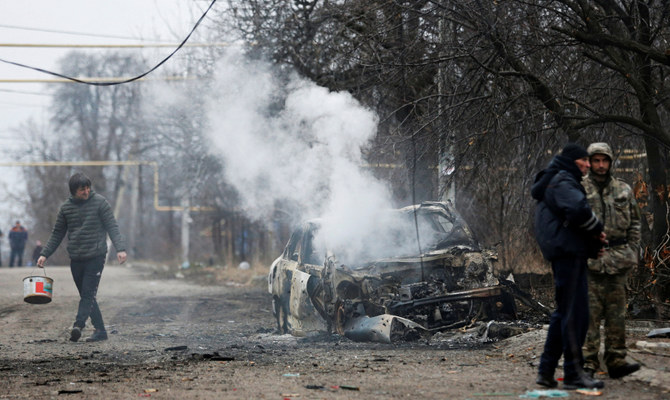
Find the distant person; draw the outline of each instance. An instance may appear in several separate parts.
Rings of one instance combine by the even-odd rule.
[[[39,239],[38,241],[37,239],[35,247],[32,254],[31,260],[32,264],[30,265],[37,265],[37,261],[43,248],[42,243]]]
[[[549,328],[540,361],[536,383],[542,386],[553,388],[557,386],[554,374],[562,354],[564,375],[563,387],[567,390],[582,388],[603,388],[604,383],[589,376],[583,369],[582,347],[585,339],[589,322],[588,304],[587,258],[597,258],[603,252],[601,243],[605,242],[603,224],[594,213],[588,203],[581,179],[589,170],[590,165],[587,151],[583,147],[570,142],[550,163],[547,168],[537,174],[531,190],[532,197],[536,199],[535,227],[536,239],[545,258],[551,262],[554,280],[556,309],[551,315]]]
[[[3,233],[1,229],[0,231],[0,238],[4,237],[3,236]],[[0,267],[2,266],[1,253],[0,251]],[[0,247],[1,249],[1,245]]]
[[[10,244],[10,257],[9,266],[13,268],[15,259],[17,259],[17,266],[22,266],[23,262],[23,254],[25,249],[25,245],[28,238],[28,232],[20,223],[20,221],[16,221],[15,226],[12,227],[8,235]]]
[[[73,278],[80,295],[78,310],[70,335],[70,341],[78,342],[89,316],[95,331],[85,341],[90,342],[107,340],[107,334],[101,312],[97,303],[96,296],[107,253],[106,237],[109,236],[117,252],[117,259],[122,265],[126,260],[125,243],[111,208],[106,199],[92,190],[90,178],[81,173],[76,173],[69,180],[69,188],[71,195],[61,206],[51,235],[37,261],[37,266],[43,268],[47,258],[54,253],[67,233],[68,239],[67,250],[71,261],[70,265]]]
[[[591,376],[600,369],[599,351],[601,346],[600,324],[604,319],[604,351],[603,360],[610,378],[616,379],[630,374],[640,369],[640,364],[626,362],[627,350],[625,340],[626,284],[629,271],[638,264],[638,255],[641,237],[641,219],[640,212],[631,187],[611,174],[613,153],[608,143],[592,143],[587,150],[590,156],[590,173],[582,180],[590,205],[597,216],[603,220],[605,232],[608,238],[608,246],[602,258],[588,261],[588,268],[590,323],[584,349],[585,369]]]

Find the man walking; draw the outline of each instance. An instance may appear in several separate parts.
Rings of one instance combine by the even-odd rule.
[[[8,236],[10,243],[10,259],[9,266],[13,268],[15,259],[17,259],[17,266],[22,266],[23,262],[23,254],[25,249],[25,245],[28,237],[28,233],[26,229],[20,224],[20,221],[16,221],[15,226],[11,228],[10,232]]]
[[[58,248],[67,231],[68,239],[67,250],[71,260],[71,272],[80,295],[78,310],[70,336],[70,341],[78,341],[89,317],[95,330],[86,342],[106,340],[107,334],[101,313],[96,300],[97,291],[103,269],[107,251],[106,238],[108,234],[116,250],[119,263],[124,263],[126,259],[125,244],[110,206],[105,198],[91,190],[91,180],[83,173],[75,173],[69,181],[70,198],[61,205],[51,236],[44,247],[36,265],[43,269],[46,259]]]
[[[640,364],[626,362],[625,325],[626,299],[626,284],[628,272],[637,264],[641,236],[640,227],[640,212],[630,186],[624,182],[612,176],[611,171],[613,156],[610,146],[606,143],[592,143],[587,150],[590,156],[590,174],[581,181],[586,190],[588,201],[596,215],[604,222],[604,229],[608,239],[608,247],[601,258],[588,261],[588,273],[590,320],[584,351],[585,363],[584,368],[591,376],[600,369],[599,355],[600,343],[600,323],[604,319],[605,352],[603,359],[610,377],[616,379],[627,375],[639,370]]]
[[[587,201],[585,191],[580,182],[583,175],[587,175],[590,165],[587,151],[583,147],[569,142],[559,155],[555,157],[546,169],[537,174],[531,193],[537,201],[535,220],[536,239],[545,258],[551,262],[554,279],[556,309],[551,315],[549,328],[536,379],[537,384],[552,388],[558,386],[554,376],[560,357],[564,357],[564,378],[563,387],[568,390],[580,388],[602,388],[605,384],[588,376],[583,370],[582,348],[588,327],[588,290],[586,273],[588,257],[596,258],[600,255],[605,236],[602,223],[593,212]]]

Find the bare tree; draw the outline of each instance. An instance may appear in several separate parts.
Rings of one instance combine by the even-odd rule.
[[[139,116],[140,92],[138,85],[116,86],[90,86],[77,83],[63,83],[55,88],[52,109],[52,118],[48,126],[41,127],[30,121],[18,128],[26,140],[22,160],[30,162],[54,162],[87,161],[93,162],[126,160],[135,135]],[[24,172],[28,185],[29,200],[26,209],[36,222],[35,233],[47,238],[54,223],[60,202],[68,196],[67,180],[75,168],[69,166],[30,166]],[[64,74],[79,77],[129,76],[138,72],[138,60],[116,54],[102,55],[90,55],[74,52],[67,55],[62,61]],[[109,198],[112,204],[117,202],[117,194],[122,186],[120,169],[90,165],[76,168],[88,174],[93,180],[95,189]]]

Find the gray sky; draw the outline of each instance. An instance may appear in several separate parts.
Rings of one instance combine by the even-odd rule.
[[[209,4],[211,0],[123,0],[107,1],[75,0],[27,0],[19,2],[3,1],[0,16],[0,58],[6,60],[57,72],[57,61],[71,48],[7,47],[6,44],[103,44],[107,45],[163,42],[178,43],[188,34],[199,17]],[[5,80],[28,79],[51,79],[56,77],[0,62],[0,149],[5,150],[14,148],[21,141],[12,132],[12,128],[31,118],[40,123],[48,121],[48,108],[51,99],[43,83],[6,83]],[[9,198],[8,194],[19,194],[24,190],[16,180],[19,170],[11,167],[0,167],[0,230],[7,232],[13,220],[21,217]],[[140,52],[147,59],[147,69],[152,67],[175,49],[172,48],[127,50]],[[0,155],[0,162],[12,162],[12,158],[3,151]],[[96,52],[106,51],[99,49],[81,49],[81,51]],[[0,242],[5,249],[6,235]],[[197,41],[197,31],[190,41]]]

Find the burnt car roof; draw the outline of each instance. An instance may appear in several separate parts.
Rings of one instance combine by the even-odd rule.
[[[390,232],[385,232],[385,237],[372,236],[362,239],[366,241],[374,242],[386,239],[389,244],[383,248],[388,251],[366,254],[359,254],[355,261],[344,262],[351,268],[363,267],[373,262],[383,262],[392,260],[398,262],[416,262],[418,257],[425,259],[438,258],[446,251],[479,251],[479,245],[466,223],[457,211],[447,203],[433,202],[424,203],[385,211],[380,214],[397,217],[396,223],[391,225]],[[317,246],[310,251],[315,254],[313,259],[303,261],[312,264],[321,264],[325,255],[337,256],[347,249],[336,248],[326,244],[307,243],[306,245]],[[299,231],[303,235],[310,232],[313,238],[324,224],[332,222],[323,218],[314,218],[303,222],[294,232]],[[287,248],[291,245],[290,240]]]

